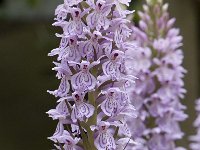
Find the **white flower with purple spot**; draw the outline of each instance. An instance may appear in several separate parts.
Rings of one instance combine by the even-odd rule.
[[[91,129],[94,130],[96,129],[97,131],[97,138],[96,136],[95,141],[94,143],[97,149],[100,150],[104,150],[108,149],[109,150],[116,149],[116,146],[115,141],[112,134],[108,131],[108,129],[110,125],[110,123],[109,122],[101,121],[101,123],[100,121],[96,127],[92,126]]]
[[[122,51],[116,50],[112,52],[109,54],[108,52],[107,56],[109,60],[104,63],[103,63],[102,67],[103,71],[106,76],[110,76],[113,81],[115,80],[119,80],[121,76],[121,70],[120,72],[121,67],[123,67],[122,61],[124,56],[124,53]]]
[[[96,4],[94,3],[89,2],[91,3],[89,3],[90,7],[92,7],[94,9],[93,12],[88,15],[86,19],[88,24],[91,29],[97,28],[96,29],[96,30],[100,30],[102,26],[105,30],[109,27],[110,23],[110,22],[107,17],[111,10],[111,6],[113,5],[107,4],[106,5],[106,1],[102,0],[97,0]]]
[[[91,90],[95,88],[97,80],[96,82],[96,78],[88,71],[93,67],[93,64],[89,64],[91,63],[87,61],[81,61],[83,62],[79,63],[80,67],[80,72],[79,72],[76,74],[72,76],[71,80],[72,86],[74,89],[78,89],[79,87],[83,86],[87,87],[88,90]]]
[[[88,104],[83,101],[84,99],[85,94],[83,93],[78,92],[74,92],[72,95],[73,99],[74,99],[75,103],[72,107],[72,111],[71,118],[73,122],[77,122],[78,119],[82,121],[84,118],[84,117],[88,118],[92,116],[94,112],[94,106],[90,104]]]

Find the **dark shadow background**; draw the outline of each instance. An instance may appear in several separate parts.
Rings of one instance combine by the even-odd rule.
[[[53,35],[60,30],[50,26],[53,23],[54,11],[57,5],[63,1],[61,0],[0,0],[0,145],[0,149],[7,150],[47,150],[51,149],[52,143],[46,139],[54,132],[57,123],[46,116],[45,112],[55,107],[56,99],[45,91],[48,89],[57,89],[59,82],[55,77],[55,73],[50,69],[53,67],[52,63],[53,59],[48,57],[47,54],[50,50],[57,47],[60,41]],[[188,146],[187,136],[194,133],[194,128],[192,128],[192,122],[195,118],[194,101],[200,95],[199,70],[200,61],[199,57],[200,43],[200,32],[198,27],[200,27],[200,2],[196,0],[169,0],[171,16],[175,16],[177,20],[176,26],[181,28],[181,33],[184,37],[184,46],[185,60],[184,65],[189,72],[185,79],[188,93],[183,103],[187,105],[188,108],[187,113],[191,116],[183,125],[183,129],[186,133],[186,137],[178,143],[186,147]],[[141,0],[133,0],[132,8],[141,9]]]

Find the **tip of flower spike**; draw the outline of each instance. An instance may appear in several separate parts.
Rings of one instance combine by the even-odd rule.
[[[162,10],[165,12],[168,10],[169,4],[167,3],[163,5]]]
[[[163,0],[146,0],[147,4],[151,6],[152,6],[156,4],[162,4],[163,2]]]

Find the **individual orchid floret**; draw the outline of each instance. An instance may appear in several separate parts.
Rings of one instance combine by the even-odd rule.
[[[81,55],[79,51],[77,40],[77,36],[70,36],[68,39],[68,45],[70,45],[65,48],[60,50],[58,60],[62,60],[63,59],[73,61],[79,61],[81,59]]]
[[[85,94],[83,93],[78,92],[74,92],[73,94],[72,92],[72,96],[75,102],[75,103],[72,107],[72,111],[71,118],[73,122],[77,122],[77,119],[82,120],[83,120],[83,116],[84,117],[88,118],[92,116],[94,112],[94,106],[90,104],[88,104],[83,101],[84,99]]]
[[[68,38],[70,37],[63,35],[57,34],[56,33],[57,37],[61,38],[60,44],[58,48],[53,49],[48,55],[48,56],[52,56],[59,55],[60,52],[68,46],[68,40],[69,42]]]
[[[53,118],[53,120],[58,119],[67,119],[65,118],[71,114],[69,112],[65,101],[61,101],[57,106],[56,109],[52,109],[47,112],[47,114],[48,114],[50,115],[48,116]]]
[[[112,52],[107,54],[107,56],[109,60],[107,61],[102,65],[103,71],[106,76],[110,76],[110,77],[113,81],[120,78],[121,76],[121,70],[119,70],[123,67],[122,60],[124,56],[124,53],[121,51],[116,50]]]
[[[70,89],[70,85],[68,80],[69,80],[65,75],[61,80],[61,82],[58,89],[54,91],[48,91],[49,93],[56,96],[57,97],[63,97],[68,95]]]
[[[72,74],[71,69],[70,71],[69,65],[67,60],[61,60],[61,62],[60,63],[56,62],[52,62],[56,65],[55,66],[52,70],[58,71],[57,72],[56,76],[58,79],[67,78],[65,79],[70,79]]]
[[[79,46],[82,56],[83,57],[87,57],[88,61],[93,60],[94,60],[94,57],[100,57],[102,54],[102,47],[99,43],[99,41],[105,39],[109,41],[111,41],[113,40],[105,36],[101,36],[103,35],[98,31],[95,31],[92,33],[88,31],[87,33],[90,37],[90,40],[84,41],[80,43],[80,48]]]
[[[116,148],[115,139],[114,141],[113,135],[108,131],[109,125],[110,127],[110,123],[109,122],[101,121],[101,123],[100,121],[96,127],[91,126],[92,130],[95,130],[96,128],[97,132],[97,137],[95,139],[95,145],[98,150],[114,149]]]
[[[57,61],[58,59],[58,61],[62,60],[79,61],[81,57],[81,55],[79,51],[77,40],[78,37],[76,36],[70,36],[68,37],[62,38],[61,42],[60,47],[52,50],[51,53],[47,54],[50,56],[53,56],[58,55]]]
[[[56,19],[55,17],[56,22],[52,25],[57,25],[60,26],[58,25],[62,26],[64,21],[67,17],[68,11],[67,6],[63,4],[62,4],[58,6],[55,11]]]
[[[116,43],[116,46],[119,48],[121,48],[124,43],[129,36],[131,35],[132,31],[127,25],[128,22],[129,24],[129,21],[125,19],[120,19],[116,18],[118,19],[113,19],[111,23],[111,25],[114,27],[110,29],[114,30],[114,39]]]
[[[110,22],[107,17],[111,10],[112,5],[108,4],[106,4],[106,1],[102,0],[97,0],[96,4],[94,3],[89,3],[89,4],[94,10],[93,12],[88,15],[86,19],[88,24],[91,29],[97,28],[96,29],[96,30],[100,30],[102,26],[105,30],[109,27]]]
[[[120,16],[124,18],[126,15],[131,14],[135,11],[124,10],[122,7],[122,3],[123,4],[127,6],[129,6],[129,3],[132,1],[130,0],[118,0],[114,1],[114,2],[116,6],[116,8]]]
[[[75,89],[80,88],[78,87],[83,86],[87,87],[88,90],[91,90],[95,88],[97,80],[96,79],[89,71],[93,66],[94,65],[89,63],[91,62],[85,61],[81,61],[83,62],[79,63],[80,67],[80,72],[76,73],[78,74],[73,75],[71,79],[72,87]]]
[[[68,133],[70,132],[64,131],[62,135],[58,138],[57,137],[57,142],[58,140],[59,144],[64,144],[63,149],[66,150],[83,150],[78,146],[76,145],[79,141],[81,139],[77,138],[72,138],[70,134]],[[60,150],[62,150],[60,146],[56,145],[56,148]]]
[[[70,13],[72,17],[72,21],[71,19],[68,23],[67,22],[63,29],[64,30],[64,34],[67,35],[77,35],[81,36],[83,34],[83,30],[85,26],[86,27],[82,20],[82,16],[83,18],[86,13],[85,11],[81,12],[82,11],[78,8],[73,8],[75,7],[71,8],[71,9]],[[90,10],[85,10],[88,11]]]
[[[120,90],[116,88],[111,88],[106,91],[101,93],[106,95],[106,99],[101,103],[101,108],[104,113],[108,116],[112,116],[112,114],[116,112],[119,108],[120,106],[120,102],[118,102],[119,97],[120,93]]]

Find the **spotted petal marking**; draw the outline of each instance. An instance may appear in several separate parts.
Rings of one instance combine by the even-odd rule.
[[[72,109],[71,118],[73,122],[77,122],[77,119],[81,120],[81,122],[83,117],[76,107],[76,105],[74,105]]]
[[[115,141],[112,135],[106,132],[104,133],[100,133],[95,140],[95,145],[98,150],[102,150],[109,149],[109,150],[111,149],[115,149],[116,147]]]
[[[58,60],[65,59],[69,60],[70,61],[79,61],[80,60],[80,56],[78,48],[75,46],[71,46],[73,47],[68,47],[61,51],[59,56],[58,59]]]
[[[75,22],[71,21],[69,22],[64,26],[63,31],[64,29],[64,34],[67,35],[73,35],[74,33],[74,29],[75,31],[76,26]]]
[[[108,28],[110,24],[110,22],[105,16],[101,16],[98,21],[98,27],[99,25],[98,30],[100,30],[101,26],[102,28],[103,26],[104,30],[108,29]]]
[[[108,136],[107,133],[100,133],[95,140],[95,145],[98,150],[105,150],[105,149],[107,145],[108,139],[107,140]]]
[[[73,88],[76,89],[77,89],[82,86],[85,86],[89,89],[87,90],[91,90],[95,88],[96,84],[96,82],[97,82],[95,77],[91,74],[89,73],[80,72],[78,73],[73,76],[72,76],[71,80]]]
[[[116,149],[116,146],[115,141],[112,135],[109,134],[108,139],[108,141],[107,148],[113,150],[111,149]]]
[[[81,113],[88,118],[92,116],[94,112],[94,106],[90,105],[92,104],[82,103],[82,104],[78,106],[80,107],[78,107]]]
[[[123,42],[123,37],[120,32],[121,32],[119,29],[115,31],[114,41],[115,41],[117,47],[120,48],[120,47]]]
[[[101,52],[101,48],[99,44],[95,43],[94,42],[90,40],[91,41],[81,42],[81,43],[79,47],[80,50],[79,51],[81,52],[82,56],[83,57],[87,56],[87,59],[92,60],[90,59],[94,59],[94,53],[95,51],[98,57],[102,56]]]
[[[80,51],[81,51],[83,57],[85,57],[89,52],[94,53],[94,49],[91,42],[89,41],[85,41],[87,42],[82,42],[80,47]]]
[[[102,66],[103,71],[105,75],[113,77],[112,78],[112,80],[114,80],[120,76],[120,72],[117,64],[110,61],[106,61],[108,62],[105,62]]]
[[[118,106],[116,105],[118,105],[116,101],[115,100],[111,100],[107,99],[106,100],[102,102],[101,107],[102,111],[108,116],[111,116],[112,115],[115,110],[116,112],[116,110]]]
[[[94,106],[93,106],[90,104],[88,104],[83,102],[80,104],[75,104],[75,105],[72,111],[72,119],[74,123],[75,121],[76,123],[77,119],[81,119],[82,120],[84,116],[87,118],[91,117],[93,115],[94,111]]]
[[[89,14],[86,19],[88,23],[88,25],[92,28],[94,28],[97,22],[98,17],[97,19],[97,14],[93,12],[94,13]]]
[[[81,22],[77,22],[76,27],[76,32],[78,35],[82,35],[83,34],[83,30],[84,24]]]
[[[68,44],[68,39],[66,37],[62,37],[59,48],[62,49],[66,48]]]
[[[131,137],[131,132],[127,124],[128,123],[123,123],[123,126],[121,127],[122,131],[123,134],[124,132],[124,135],[129,137],[130,135]]]
[[[104,74],[106,75],[110,75],[115,73],[115,71],[114,64],[110,61],[106,62],[105,62],[102,67],[103,67]]]

